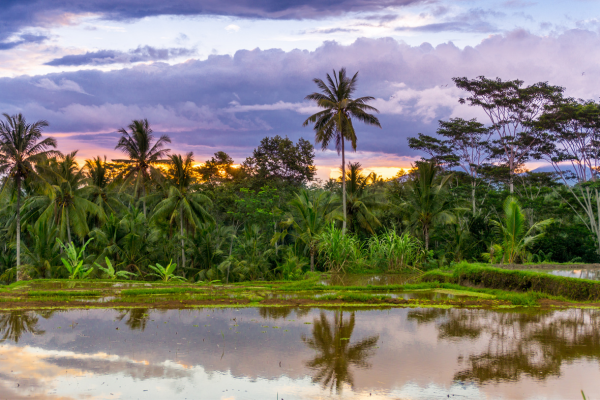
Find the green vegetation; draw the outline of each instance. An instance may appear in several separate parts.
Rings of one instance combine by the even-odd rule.
[[[169,136],[154,137],[149,120],[136,120],[121,130],[115,146],[126,157],[109,161],[99,156],[79,163],[76,152],[61,154],[54,139],[41,139],[46,120],[28,124],[22,115],[6,116],[0,127],[0,281],[5,284],[21,280],[39,279],[160,281],[166,284],[206,282],[232,284],[250,281],[270,282],[287,281],[297,290],[315,285],[319,278],[306,273],[419,273],[440,268],[466,272],[461,262],[501,264],[600,262],[600,231],[598,211],[598,156],[600,149],[600,104],[563,98],[562,88],[540,83],[525,87],[521,81],[456,78],[455,83],[470,95],[460,101],[482,109],[490,121],[453,119],[441,122],[436,137],[419,134],[409,140],[409,146],[430,156],[388,181],[373,173],[366,175],[360,163],[345,161],[345,142],[349,141],[353,150],[357,150],[356,120],[379,128],[370,96],[356,97],[358,75],[349,76],[344,69],[315,81],[320,91],[306,96],[322,110],[303,122],[315,129],[315,142],[324,149],[333,143],[342,155],[341,178],[316,182],[315,149],[307,139],[295,141],[277,136],[264,138],[250,156],[238,164],[222,150],[201,164],[191,154],[171,154]],[[475,285],[521,292],[533,291],[576,300],[596,299],[595,285],[583,288],[545,275],[520,281],[509,273],[468,273]],[[555,167],[554,173],[524,171],[525,162],[543,158]],[[439,272],[424,275],[428,281],[437,277],[446,285],[456,281]],[[568,160],[575,171],[571,179],[557,165]],[[497,115],[508,115],[508,120],[498,120]]]
[[[511,270],[463,263],[455,266],[452,273],[445,273],[441,271],[430,271],[424,274],[421,279],[425,282],[435,282],[456,283],[527,293],[534,292],[546,295],[560,297],[576,301],[600,301],[600,281],[569,278],[531,271]]]

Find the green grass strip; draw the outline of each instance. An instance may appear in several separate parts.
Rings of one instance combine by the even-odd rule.
[[[575,301],[600,301],[600,281],[563,277],[540,272],[517,270],[512,270],[461,263],[457,265],[452,273],[446,273],[436,270],[425,273],[421,279],[426,283],[434,282],[467,284],[486,288],[520,292],[535,292],[551,296],[564,298]]]

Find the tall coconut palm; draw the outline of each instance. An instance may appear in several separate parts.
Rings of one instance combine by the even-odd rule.
[[[42,140],[42,130],[49,125],[43,120],[28,124],[21,113],[11,116],[4,113],[5,121],[0,122],[0,174],[6,174],[7,178],[2,186],[2,193],[9,185],[16,193],[16,243],[17,251],[16,260],[17,280],[20,279],[19,269],[20,265],[21,231],[21,218],[20,214],[21,204],[21,194],[22,185],[25,180],[36,176],[34,165],[42,160],[61,153],[50,149],[56,147],[56,140],[50,137]]]
[[[185,258],[184,235],[184,230],[186,226],[195,229],[201,224],[210,222],[214,222],[213,217],[206,211],[205,207],[211,204],[210,200],[204,195],[199,192],[199,187],[196,183],[196,178],[194,170],[194,164],[193,153],[189,152],[184,158],[180,155],[176,155],[170,156],[170,165],[168,171],[166,172],[168,184],[168,197],[160,202],[155,208],[153,216],[153,220],[167,218],[171,224],[179,222],[181,246],[182,258],[181,268],[186,268]]]
[[[128,156],[128,159],[116,159],[112,161],[127,164],[127,168],[125,172],[125,182],[129,183],[135,178],[134,191],[137,199],[142,192],[143,209],[144,215],[147,215],[145,195],[146,197],[146,186],[150,178],[152,172],[157,172],[152,166],[161,163],[170,150],[163,147],[168,143],[172,143],[169,135],[162,135],[155,143],[153,132],[150,127],[147,118],[142,120],[134,120],[128,125],[129,133],[126,129],[122,128],[117,131],[122,135],[115,149],[119,149]]]
[[[447,223],[455,220],[455,216],[452,212],[450,197],[447,191],[448,183],[451,175],[447,175],[441,178],[438,183],[437,176],[438,168],[433,161],[419,163],[418,165],[415,178],[407,184],[406,188],[405,199],[402,205],[408,213],[409,218],[409,222],[420,227],[425,241],[425,249],[429,250],[429,243],[430,231],[433,224],[437,222]]]
[[[524,258],[524,252],[527,247],[542,237],[543,232],[536,235],[532,235],[533,232],[540,230],[552,223],[554,219],[548,219],[532,224],[527,230],[527,219],[518,201],[510,195],[505,201],[503,206],[504,216],[501,221],[491,221],[497,229],[497,231],[502,240],[504,255],[503,261],[507,261],[510,264],[514,263],[519,257]]]
[[[337,197],[330,192],[321,190],[315,191],[301,190],[289,203],[292,213],[288,214],[286,220],[281,223],[286,227],[293,227],[294,234],[300,241],[304,243],[310,255],[310,263],[311,271],[314,271],[314,257],[321,234],[330,223],[335,220],[344,220],[343,216],[339,214],[339,201]]]
[[[313,79],[321,91],[306,96],[307,100],[316,101],[317,105],[323,110],[311,116],[303,122],[303,127],[314,122],[315,142],[321,144],[324,151],[333,140],[338,154],[342,154],[342,198],[344,219],[343,224],[343,230],[346,230],[346,185],[345,162],[345,140],[351,141],[352,150],[356,152],[357,144],[356,133],[352,121],[352,117],[368,125],[381,127],[379,120],[369,112],[379,112],[377,109],[367,104],[375,98],[368,96],[352,99],[357,85],[358,72],[351,78],[346,75],[346,69],[342,67],[337,74],[333,70],[333,77],[327,74],[327,83],[317,78]]]
[[[77,150],[58,159],[52,159],[48,162],[38,166],[39,172],[44,181],[42,194],[30,197],[27,202],[27,212],[24,217],[28,220],[36,217],[40,222],[53,220],[58,225],[60,238],[72,242],[72,231],[81,239],[89,233],[88,216],[92,215],[103,221],[106,217],[101,207],[89,200],[89,188],[86,184],[87,179],[84,172],[84,168],[79,168],[75,159]]]

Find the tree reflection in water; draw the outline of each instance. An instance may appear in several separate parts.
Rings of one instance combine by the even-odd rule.
[[[259,310],[259,315],[264,319],[275,319],[273,320],[281,319],[285,319],[289,317],[294,310],[297,318],[305,316],[309,314],[312,308],[306,307],[260,307]]]
[[[498,312],[494,311],[451,309],[447,310],[432,309],[410,311],[407,317],[421,324],[436,323],[439,332],[438,338],[444,340],[476,339],[489,340],[484,349],[469,355],[467,360],[468,368],[456,373],[454,378],[461,381],[490,382],[517,381],[524,375],[539,379],[560,375],[560,368],[563,363],[579,359],[600,360],[600,311],[578,309],[541,313]]]
[[[2,335],[2,339],[0,341],[10,340],[18,343],[19,340],[24,333],[31,333],[35,335],[41,335],[45,333],[45,331],[41,330],[37,327],[40,315],[44,318],[49,318],[52,313],[38,314],[33,312],[15,311],[9,311],[11,312],[0,313],[0,335]]]
[[[302,337],[303,342],[310,348],[316,351],[317,355],[305,365],[316,371],[312,382],[320,382],[324,388],[329,387],[331,391],[335,387],[337,393],[341,393],[344,382],[353,387],[354,383],[350,367],[367,368],[371,366],[366,359],[373,355],[379,336],[371,336],[358,342],[352,343],[351,338],[355,325],[355,312],[351,313],[350,318],[344,319],[342,311],[335,311],[332,324],[323,311],[320,316],[313,321],[312,338]]]
[[[120,321],[127,317],[125,324],[132,330],[139,330],[143,332],[145,330],[147,323],[149,319],[149,310],[145,308],[131,308],[133,309],[124,310],[120,311],[116,319]]]

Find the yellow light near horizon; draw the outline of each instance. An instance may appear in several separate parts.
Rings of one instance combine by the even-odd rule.
[[[369,167],[363,169],[363,174],[368,175],[372,173],[376,173],[380,177],[384,179],[388,179],[392,178],[397,175],[400,170],[406,172],[410,170],[410,168],[396,167]],[[337,179],[341,177],[341,170],[337,168],[334,168],[330,170],[329,178],[333,179]]]

